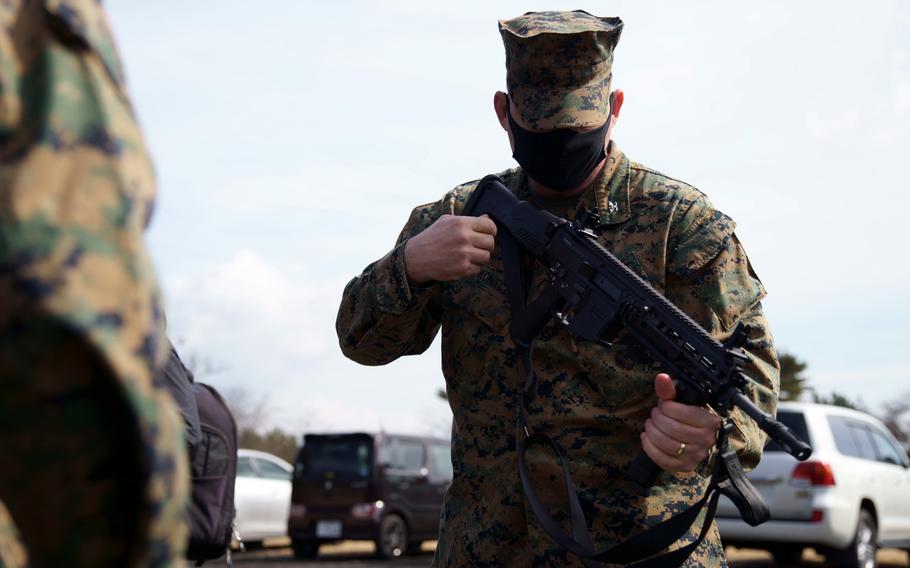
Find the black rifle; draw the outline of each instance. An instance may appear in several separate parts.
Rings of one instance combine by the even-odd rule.
[[[528,253],[548,267],[549,286],[521,312],[513,314],[510,332],[516,343],[527,346],[543,326],[554,317],[576,336],[610,347],[609,341],[623,328],[676,380],[676,400],[689,405],[708,405],[725,418],[737,406],[786,451],[801,461],[808,458],[813,450],[783,424],[757,407],[743,393],[749,379],[741,369],[748,358],[742,347],[748,332],[740,325],[723,345],[602,246],[589,226],[597,223],[596,214],[584,213],[571,223],[516,198],[495,176],[486,176],[473,192],[465,207],[464,214],[478,216],[486,213]],[[651,487],[661,469],[642,452],[629,467],[628,476],[642,488]]]

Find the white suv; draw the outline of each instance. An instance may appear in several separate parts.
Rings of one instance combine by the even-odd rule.
[[[751,527],[741,520],[733,503],[722,497],[718,507],[717,522],[722,540],[728,545],[769,550],[780,563],[798,563],[804,548],[811,547],[828,558],[831,565],[855,568],[875,568],[875,550],[880,546],[910,549],[910,459],[880,421],[864,413],[836,406],[807,403],[780,402],[777,418],[813,447],[813,453],[807,462],[799,462],[772,442],[766,446],[760,464],[747,476],[770,506],[771,520],[757,527]]]

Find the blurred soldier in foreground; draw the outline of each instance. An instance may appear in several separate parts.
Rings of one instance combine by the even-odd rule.
[[[603,245],[718,339],[728,337],[738,322],[749,324],[747,373],[754,379],[747,396],[766,412],[774,413],[778,378],[777,360],[760,302],[766,294],[734,232],[734,221],[713,208],[707,197],[693,187],[630,160],[610,139],[624,100],[623,91],[611,91],[613,51],[623,26],[619,18],[598,18],[581,11],[532,13],[499,23],[505,47],[508,93],[496,92],[493,107],[520,167],[497,174],[515,195],[555,214],[572,220],[579,206],[601,211],[597,232]],[[400,356],[424,352],[442,328],[442,366],[454,419],[452,447],[454,478],[446,496],[434,566],[580,566],[580,560],[547,538],[525,501],[516,466],[516,411],[525,379],[509,329],[511,319],[496,226],[489,218],[459,216],[477,181],[450,190],[440,201],[415,208],[393,249],[347,285],[338,314],[337,330],[342,350],[351,359],[367,365],[387,364]],[[622,331],[611,348],[578,340],[555,322],[544,328],[534,345],[533,362],[539,381],[536,396],[527,407],[529,426],[550,435],[562,449],[599,551],[691,506],[702,494],[720,419],[706,409],[676,403],[673,380]],[[527,458],[540,496],[552,514],[565,506],[559,462],[550,449],[532,445]],[[736,410],[731,442],[748,468],[758,462],[765,438],[753,422]],[[624,472],[641,449],[664,470],[658,485],[644,498],[635,491]],[[713,567],[726,565],[717,529],[715,525],[684,565]],[[546,284],[546,271],[539,265],[531,268],[528,298],[535,298]]]
[[[95,0],[11,1],[0,6],[0,247],[0,475],[0,498],[13,519],[0,512],[0,564],[22,564],[25,552],[32,566],[168,566],[181,564],[186,538],[184,516],[188,478],[181,422],[165,390],[152,377],[166,355],[157,284],[141,237],[156,198],[152,167],[125,88],[123,73],[103,11]],[[19,545],[11,541],[16,530],[21,538]]]

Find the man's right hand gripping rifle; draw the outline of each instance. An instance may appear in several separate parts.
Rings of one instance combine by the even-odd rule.
[[[406,243],[404,253],[406,272],[409,283],[418,286],[437,281],[452,281],[473,276],[479,273],[483,265],[489,263],[494,246],[497,229],[496,225],[488,216],[474,217],[459,216],[444,214],[428,228],[410,239]]]

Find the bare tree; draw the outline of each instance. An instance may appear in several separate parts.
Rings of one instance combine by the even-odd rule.
[[[254,396],[247,388],[240,386],[223,388],[216,386],[224,399],[237,425],[238,444],[240,448],[264,451],[278,456],[290,462],[294,462],[299,446],[300,437],[278,428],[265,432],[268,421],[269,409],[265,395]],[[226,370],[227,366],[215,363],[209,358],[201,355],[197,352],[188,349],[181,358],[185,366],[192,374],[195,381],[204,380],[210,383],[210,377]],[[181,347],[186,342],[180,340]]]
[[[253,396],[246,387],[236,386],[224,390],[223,398],[234,416],[238,431],[238,444],[240,448],[258,450],[273,454],[293,463],[296,457],[300,445],[301,437],[276,427],[272,428],[266,432],[267,418],[271,411],[264,395]]]
[[[902,445],[906,451],[910,452],[910,419],[907,415],[910,410],[910,402],[906,402],[910,393],[907,393],[899,400],[889,402],[884,404],[881,418],[883,422]]]
[[[239,432],[248,430],[258,432],[265,428],[268,409],[265,397],[261,395],[257,398],[246,388],[242,386],[235,386],[222,390],[222,396],[234,417]]]
[[[203,379],[207,379],[213,375],[220,373],[230,368],[226,365],[213,362],[211,358],[204,356],[193,350],[182,351],[183,342],[181,340],[181,349],[177,350],[181,353],[180,357],[183,362],[185,367],[191,372],[195,380]]]
[[[280,457],[286,461],[293,463],[296,458],[300,444],[300,437],[277,428],[263,434],[252,430],[243,430],[239,432],[238,444],[242,448],[264,451]]]
[[[862,400],[853,401],[846,396],[837,392],[833,392],[827,396],[819,394],[816,390],[813,395],[813,402],[843,407],[865,412],[869,412]]]

